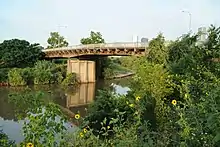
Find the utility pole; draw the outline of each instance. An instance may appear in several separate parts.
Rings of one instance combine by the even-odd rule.
[[[189,16],[189,32],[191,32],[191,27],[192,15],[189,11],[182,11],[183,13],[187,13]]]

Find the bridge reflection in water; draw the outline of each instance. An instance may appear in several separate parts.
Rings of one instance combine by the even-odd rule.
[[[67,106],[66,106],[67,108],[83,106],[90,104],[94,99],[95,97],[95,83],[90,83],[86,84],[81,84],[78,89],[77,89],[75,94],[68,94],[67,97],[66,102]]]
[[[96,85],[95,83],[88,83],[86,84],[80,84],[78,88],[73,92],[75,93],[69,94],[71,93],[66,94],[66,108],[70,109],[72,112],[77,113],[78,110],[82,115],[85,115],[85,110],[88,106],[88,104],[89,104],[93,101],[95,97]]]

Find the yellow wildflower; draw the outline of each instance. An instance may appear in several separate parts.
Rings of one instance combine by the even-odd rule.
[[[84,136],[83,132],[80,132],[80,137],[84,137]]]
[[[85,128],[83,129],[84,133],[87,133],[88,130]]]
[[[140,100],[140,96],[137,96],[136,99],[136,101],[139,101]]]
[[[35,146],[31,143],[27,143],[26,147],[33,147]]]
[[[177,101],[176,100],[172,100],[172,104],[175,105],[176,105]]]
[[[80,118],[80,114],[76,114],[75,117],[75,119],[79,119]]]
[[[110,129],[110,126],[107,126],[107,129]]]
[[[131,104],[128,106],[133,107],[134,107],[134,104]]]

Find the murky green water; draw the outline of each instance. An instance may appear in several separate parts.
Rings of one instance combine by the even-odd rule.
[[[85,107],[86,109],[90,103],[96,99],[94,98],[98,95],[97,91],[104,88],[108,88],[109,90],[113,91],[117,94],[126,94],[129,89],[128,86],[129,82],[129,78],[123,78],[125,79],[106,81],[100,81],[96,83],[82,84],[77,87],[73,88],[63,89],[58,85],[31,86],[30,89],[31,88],[33,92],[40,91],[44,92],[44,98],[50,101],[60,105],[62,107],[67,109],[74,113],[78,112],[79,110],[82,117],[86,115]],[[21,133],[22,123],[24,121],[17,121],[15,113],[15,109],[14,109],[12,104],[8,102],[8,94],[12,92],[18,92],[24,90],[25,87],[0,87],[0,129],[4,129],[3,130],[9,137],[17,142],[19,142],[23,140],[22,131]]]

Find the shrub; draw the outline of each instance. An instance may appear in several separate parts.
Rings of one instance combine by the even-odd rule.
[[[75,85],[79,82],[78,81],[76,73],[72,73],[68,74],[64,80],[63,79],[62,85],[65,86]]]
[[[12,147],[16,146],[14,141],[10,140],[8,136],[1,130],[0,131],[0,146],[3,147]]]
[[[10,85],[13,86],[22,86],[26,85],[31,81],[32,73],[31,69],[29,68],[24,69],[14,68],[15,69],[11,69],[8,74],[9,82]]]
[[[34,84],[50,84],[59,83],[61,82],[63,78],[62,74],[58,69],[55,63],[54,63],[47,61],[39,61],[35,64],[34,71]]]
[[[113,69],[108,67],[109,68],[105,68],[103,74],[105,79],[110,79],[114,77],[115,75],[115,73]]]
[[[3,82],[8,82],[8,73],[10,69],[8,68],[0,68],[0,83]]]

